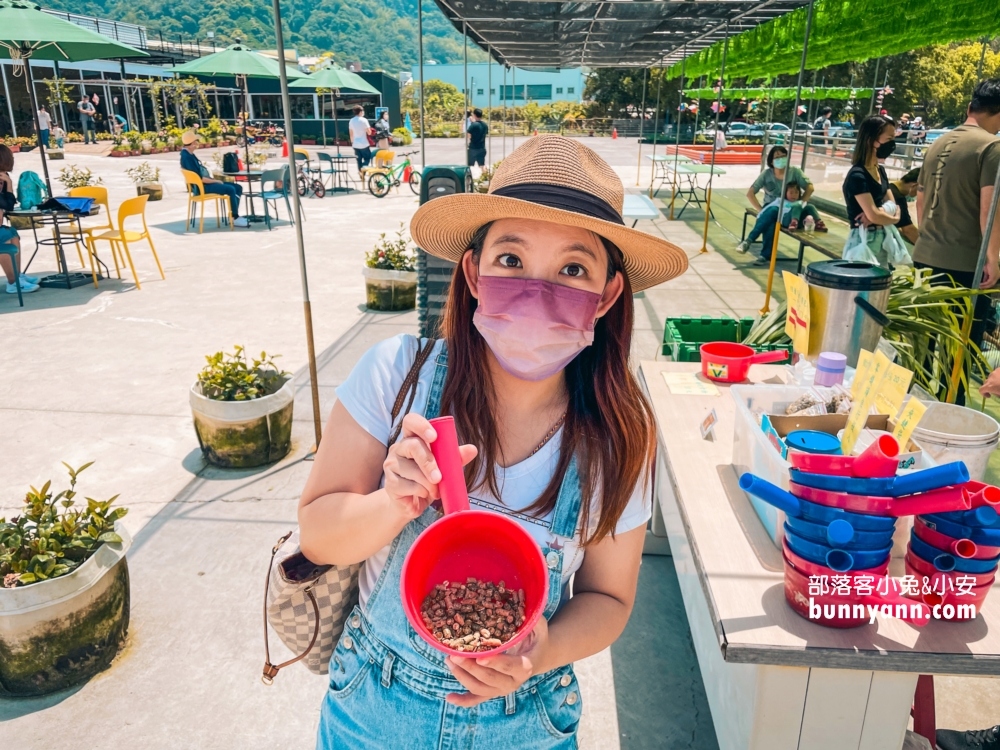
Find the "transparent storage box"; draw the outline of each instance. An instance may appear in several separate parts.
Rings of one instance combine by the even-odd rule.
[[[734,436],[733,465],[738,476],[750,472],[784,489],[789,489],[789,464],[770,437],[761,429],[759,414],[783,415],[787,407],[802,396],[811,393],[832,398],[835,389],[811,386],[775,385],[734,385],[730,389],[736,408]],[[753,496],[747,495],[752,506],[772,540],[780,548],[783,535],[785,513]],[[892,557],[904,557],[913,517],[903,517],[897,520]],[[932,466],[936,463],[923,454],[919,463],[911,468]]]

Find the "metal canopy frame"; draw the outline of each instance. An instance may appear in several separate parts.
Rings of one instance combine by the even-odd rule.
[[[570,1],[530,0],[434,0],[451,24],[501,64],[523,68],[632,67],[668,66],[725,38],[727,23],[730,35],[735,35],[809,4],[807,0],[576,0]]]

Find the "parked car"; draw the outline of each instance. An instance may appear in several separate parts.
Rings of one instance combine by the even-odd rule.
[[[752,136],[750,132],[754,126],[742,121],[738,121],[727,124],[721,122],[722,128],[728,138],[744,138]],[[714,138],[715,134],[715,129],[714,124],[712,126],[699,130],[697,135],[709,138]]]
[[[953,128],[939,128],[937,129],[931,129],[926,131],[925,143],[930,144],[938,138],[946,133],[950,132]]]
[[[854,125],[846,121],[832,121],[829,134],[831,137],[844,138],[855,138],[856,132]]]
[[[765,130],[769,133],[769,141],[773,135],[789,132],[790,128],[786,125],[782,123],[756,123],[750,130],[748,134],[751,137],[763,137]]]

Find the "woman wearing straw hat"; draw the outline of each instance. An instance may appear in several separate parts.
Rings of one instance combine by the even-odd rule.
[[[445,737],[458,748],[574,748],[582,703],[571,663],[607,648],[623,631],[633,605],[646,524],[651,512],[649,478],[655,438],[652,412],[628,366],[633,320],[633,293],[680,275],[688,266],[685,252],[662,239],[627,228],[622,221],[623,186],[616,174],[598,155],[574,139],[539,135],[513,152],[499,167],[486,194],[456,194],[423,204],[411,222],[412,235],[424,251],[457,262],[438,342],[400,335],[368,350],[341,387],[299,507],[302,552],[314,562],[343,565],[361,562],[359,606],[349,616],[330,664],[331,684],[322,711],[317,747],[440,747]],[[438,415],[455,417],[473,507],[511,516],[537,540],[549,568],[551,585],[545,614],[528,639],[503,655],[486,658],[446,658],[421,640],[408,625],[400,598],[400,572],[406,552],[420,532],[439,516],[434,506],[441,476],[429,448],[437,436],[428,420]],[[395,402],[415,379],[416,391],[402,421],[391,419]]]

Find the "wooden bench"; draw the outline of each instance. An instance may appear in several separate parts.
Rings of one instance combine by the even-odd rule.
[[[842,245],[836,247],[822,241],[826,238],[826,233],[808,234],[802,230],[793,231],[782,226],[781,233],[793,239],[799,243],[797,259],[778,257],[778,261],[788,261],[797,260],[797,273],[801,273],[802,269],[805,248],[809,247],[832,259],[841,259]],[[746,207],[744,212],[741,241],[746,239],[748,217],[757,217],[759,212],[751,207]]]

